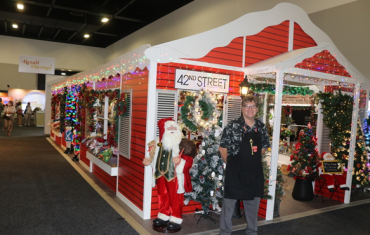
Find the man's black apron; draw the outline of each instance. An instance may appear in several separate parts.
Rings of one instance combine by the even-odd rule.
[[[240,152],[235,156],[227,158],[227,164],[226,168],[224,198],[244,200],[252,200],[256,197],[262,197],[264,193],[264,180],[262,163],[261,158],[261,136],[259,132],[248,132],[243,134],[242,141],[240,145]]]

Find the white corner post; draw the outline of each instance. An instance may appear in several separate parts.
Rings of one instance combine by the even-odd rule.
[[[267,114],[269,105],[267,102],[268,101],[267,97],[268,99],[268,94],[267,91],[264,95],[264,101],[263,116],[263,123],[266,123],[267,120],[266,119]]]
[[[354,157],[356,142],[357,127],[358,113],[359,108],[360,92],[360,84],[357,83],[355,87],[354,96],[354,106],[352,114],[352,118],[351,135],[350,144],[349,155],[347,171],[347,176],[346,183],[347,187],[351,188],[352,184],[352,177],[353,169]],[[344,203],[350,203],[350,191],[346,189],[345,194]]]
[[[323,116],[321,108],[321,103],[319,102],[317,107],[318,111],[317,118],[316,132],[317,144],[317,149],[319,153],[321,153],[322,139],[323,139],[322,135],[323,129]],[[321,83],[319,88],[321,92],[324,90],[324,86],[323,83]]]
[[[272,146],[273,146],[272,150],[271,159],[270,169],[269,184],[269,193],[272,197],[272,199],[267,201],[266,220],[273,220],[273,215],[275,199],[276,180],[277,172],[278,161],[279,155],[278,156],[279,146],[280,133],[281,117],[282,98],[283,84],[283,78],[284,76],[282,70],[275,70],[276,74],[276,80],[275,101],[274,120],[273,131]]]
[[[148,86],[147,108],[146,127],[146,134],[145,143],[149,143],[151,140],[155,139],[155,130],[156,124],[154,119],[156,111],[156,86],[157,66],[156,62],[151,61],[149,69]],[[151,215],[152,190],[152,170],[151,166],[144,166],[144,179],[143,202],[143,219],[150,219]],[[145,157],[148,157],[148,153],[149,152],[145,151]]]

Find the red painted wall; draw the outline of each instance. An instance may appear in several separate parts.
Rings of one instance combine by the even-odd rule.
[[[103,170],[97,166],[98,165],[93,164],[93,174],[95,175],[101,180],[110,188],[115,192],[116,192],[117,177],[115,176],[111,176],[108,174]]]
[[[146,68],[143,70],[136,70],[135,72],[122,75],[122,85],[121,89],[132,89],[132,94],[131,98],[132,106],[131,131],[131,141],[130,160],[122,156],[119,157],[118,181],[118,191],[135,205],[142,210],[143,208],[144,168],[142,161],[145,157],[146,145],[145,141],[146,135],[146,123],[147,103],[148,81],[148,71]],[[119,131],[125,131],[124,129]]]

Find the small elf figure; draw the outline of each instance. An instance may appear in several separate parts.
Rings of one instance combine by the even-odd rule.
[[[65,137],[66,145],[67,149],[63,152],[67,154],[72,154],[71,145],[71,143],[73,139],[72,127],[68,125],[67,127],[66,125],[65,132]]]

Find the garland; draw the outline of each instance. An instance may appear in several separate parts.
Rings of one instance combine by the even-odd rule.
[[[283,89],[283,95],[301,95],[305,96],[306,95],[310,95],[314,94],[314,91],[307,87],[298,87],[284,86]],[[269,94],[275,94],[275,84],[252,84],[250,88],[254,93],[261,93],[265,92]]]
[[[288,115],[292,114],[293,110],[291,106],[289,105],[288,105],[284,107],[284,114],[285,112],[286,116],[290,116]]]
[[[193,114],[190,111],[189,106],[194,106],[195,97],[193,96],[186,96],[186,99],[183,106],[181,108],[181,117],[182,121],[185,125],[188,128],[192,131],[194,132],[198,129],[196,124],[193,123],[195,122],[190,121],[189,118],[191,119],[193,118]]]

